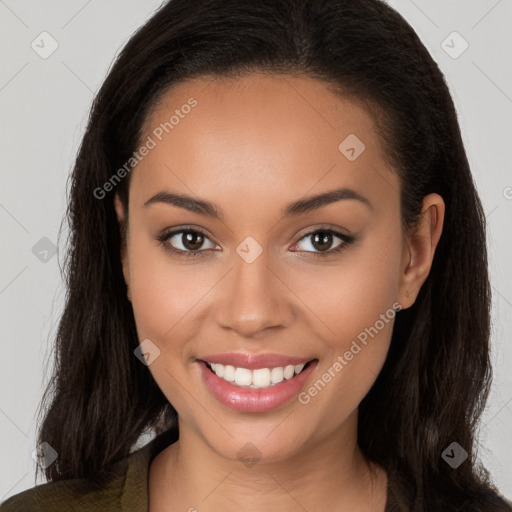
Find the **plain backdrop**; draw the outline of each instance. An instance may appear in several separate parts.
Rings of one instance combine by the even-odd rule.
[[[64,292],[59,267],[65,248],[60,245],[56,255],[57,236],[65,210],[67,179],[82,135],[93,96],[104,79],[114,57],[130,36],[162,2],[155,0],[0,0],[0,226],[1,232],[0,271],[1,344],[0,373],[0,501],[34,485],[35,463],[30,454],[35,450],[37,408],[51,371],[51,365],[45,370],[63,302]],[[492,357],[494,369],[493,388],[481,426],[479,456],[491,472],[498,487],[505,496],[512,497],[512,306],[512,245],[510,236],[512,220],[512,173],[510,169],[512,140],[512,30],[512,0],[389,0],[390,4],[404,16],[417,32],[446,77],[454,99],[470,163],[486,212],[489,231],[490,270],[493,288],[493,316]]]

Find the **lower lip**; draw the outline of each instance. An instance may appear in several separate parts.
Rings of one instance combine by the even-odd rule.
[[[266,412],[274,409],[286,403],[299,393],[305,382],[314,370],[319,361],[313,360],[301,373],[288,380],[284,380],[280,383],[270,387],[261,389],[249,388],[241,387],[231,383],[219,377],[208,368],[205,362],[197,360],[203,379],[210,391],[219,402],[232,409],[241,412]]]

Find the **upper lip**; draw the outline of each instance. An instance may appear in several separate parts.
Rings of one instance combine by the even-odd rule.
[[[296,365],[309,362],[313,358],[297,357],[271,353],[261,354],[227,353],[219,354],[210,355],[199,358],[201,360],[207,362],[246,368],[251,370],[260,368],[285,366],[290,365]]]

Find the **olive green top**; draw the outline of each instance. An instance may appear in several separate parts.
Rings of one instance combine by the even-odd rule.
[[[0,504],[0,512],[119,512],[123,511],[138,512],[146,512],[148,508],[148,487],[150,463],[161,451],[178,439],[177,431],[170,430],[158,436],[143,447],[135,451],[112,466],[100,487],[85,479],[71,479],[45,483],[16,494]]]
[[[18,493],[0,504],[0,512],[148,512],[148,486],[150,463],[164,449],[178,439],[177,431],[170,430],[156,437],[146,445],[113,465],[100,489],[87,479],[72,479],[46,483]],[[388,473],[388,485],[387,502],[385,512],[406,512],[417,509],[405,497],[405,493],[398,480],[393,478]]]

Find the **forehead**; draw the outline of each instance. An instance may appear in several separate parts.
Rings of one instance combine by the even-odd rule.
[[[149,142],[152,147],[134,169],[130,187],[130,199],[141,205],[153,194],[166,189],[218,200],[219,205],[224,199],[234,206],[247,207],[247,197],[281,203],[341,186],[353,188],[380,202],[383,188],[389,200],[398,199],[398,180],[393,170],[387,165],[373,117],[363,108],[334,92],[323,82],[307,77],[280,75],[248,74],[237,78],[199,78],[174,85],[164,94],[147,118],[143,128],[142,143]]]

